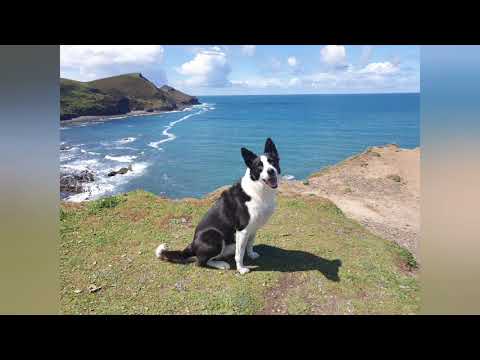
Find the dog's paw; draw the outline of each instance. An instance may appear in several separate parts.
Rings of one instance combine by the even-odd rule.
[[[249,272],[250,270],[251,269],[244,267],[239,268],[237,269],[240,274],[243,275]]]
[[[250,252],[248,255],[250,258],[254,260],[260,257],[260,255],[254,251]]]
[[[160,258],[162,253],[163,252],[167,250],[168,250],[168,246],[166,244],[162,244],[158,246],[155,251],[155,254],[157,258]]]

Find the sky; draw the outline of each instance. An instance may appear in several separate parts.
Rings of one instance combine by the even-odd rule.
[[[311,94],[420,92],[420,47],[400,45],[384,46],[354,45],[172,45],[62,45],[60,51],[60,77],[83,81],[87,81],[126,73],[139,72],[158,86],[167,84],[189,94],[198,96],[215,95]]]

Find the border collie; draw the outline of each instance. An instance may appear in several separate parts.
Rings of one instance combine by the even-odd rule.
[[[196,260],[197,265],[226,270],[230,269],[230,264],[221,260],[235,254],[236,268],[243,275],[251,270],[243,265],[244,252],[252,259],[257,259],[260,255],[253,250],[253,245],[257,230],[264,225],[273,213],[276,206],[276,196],[278,185],[278,176],[281,172],[279,163],[280,159],[275,145],[269,137],[265,142],[264,154],[259,156],[245,148],[240,149],[247,168],[242,180],[222,193],[220,197],[204,216],[195,230],[193,241],[182,251],[168,251],[166,244],[159,245],[155,251],[157,258],[176,263],[188,263]]]

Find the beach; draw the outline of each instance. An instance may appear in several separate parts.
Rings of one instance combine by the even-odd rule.
[[[179,106],[176,110],[160,111],[131,111],[125,114],[113,115],[86,116],[82,116],[66,120],[61,120],[60,125],[69,125],[82,124],[92,122],[108,121],[112,120],[123,119],[128,117],[147,116],[151,116],[174,112],[182,111],[192,106],[191,104],[187,106]]]

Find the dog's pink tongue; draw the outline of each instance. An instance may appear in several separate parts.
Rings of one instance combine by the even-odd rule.
[[[270,178],[268,181],[269,185],[274,188],[277,187],[277,179],[275,178]]]

